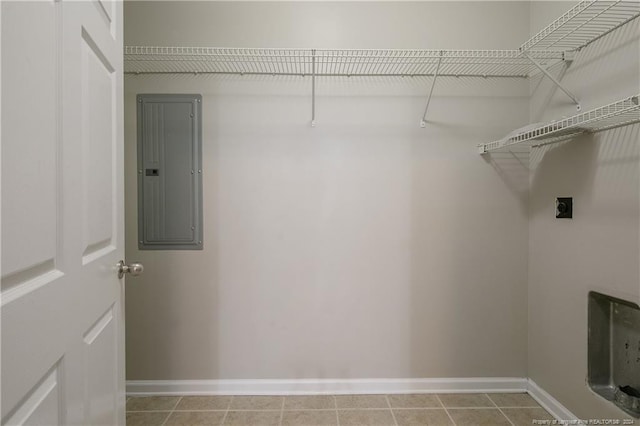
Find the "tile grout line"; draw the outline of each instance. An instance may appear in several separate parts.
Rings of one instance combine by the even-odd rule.
[[[128,413],[155,412],[210,412],[225,412],[228,410],[226,409],[205,409],[173,410],[127,410]],[[391,409],[400,411],[423,410],[443,410],[443,406],[437,407],[394,407]],[[300,411],[312,411],[316,412],[329,411],[336,411],[336,408],[296,408],[294,409],[284,409],[285,412],[289,411],[293,412]],[[497,408],[493,406],[482,407],[471,406],[469,407],[448,407],[453,410],[491,410]],[[260,411],[271,412],[280,411],[280,409],[236,409],[232,411],[245,412],[251,412]],[[505,409],[545,409],[539,406],[510,406],[508,407],[498,407]],[[385,408],[346,408],[343,410],[379,411],[387,409]]]
[[[337,400],[336,395],[333,395],[334,404],[336,417],[336,422],[337,426],[340,426],[339,416],[337,404]]]
[[[535,405],[537,406],[503,406],[499,408],[510,409],[525,409],[540,408],[545,409],[539,405]]]
[[[395,426],[398,426],[397,419],[396,421],[395,415],[392,408],[389,400],[388,395],[384,395],[388,406],[392,416],[394,423]]]
[[[454,409],[473,410],[480,410],[484,409],[486,410],[487,408],[492,409],[496,407],[449,407]],[[525,406],[527,405],[520,407],[497,407],[500,408],[515,408],[519,410],[522,410],[526,408],[543,408],[538,405],[539,406]]]
[[[359,408],[357,407],[353,408],[350,407],[346,408],[340,408],[339,411],[385,411],[389,409],[388,407],[374,408]],[[410,411],[412,410],[423,409],[421,408],[395,408],[393,409],[400,410]],[[294,410],[296,411],[328,411],[330,410],[310,409],[309,410]],[[437,410],[432,408],[431,410]],[[490,407],[488,408],[492,408],[494,407]]]
[[[282,425],[284,410],[286,396],[282,396],[282,402],[280,412],[279,426],[283,426]]]
[[[165,426],[169,419],[172,415],[175,410],[175,409],[183,398],[184,397],[180,396],[173,407],[169,412],[169,413],[161,425],[161,426]]]
[[[284,412],[309,411],[335,411],[335,408],[323,408],[319,409],[309,408],[295,408],[293,409],[285,409]],[[227,410],[225,409],[195,409],[191,410],[173,410],[179,412],[222,412]],[[235,409],[232,411],[245,412],[253,412],[257,411],[272,412],[278,412],[282,409]],[[155,410],[158,411],[169,411],[167,410]]]
[[[511,426],[515,426],[515,425],[511,420],[502,410],[490,396],[489,394],[485,394],[488,398],[495,406],[499,411],[508,421],[511,425]]]
[[[443,403],[438,394],[435,394],[436,397],[442,406],[449,419],[450,419],[453,425],[456,426],[456,424],[449,412],[447,408]]]
[[[454,410],[493,410],[497,407],[493,406],[472,406],[470,407],[449,407],[449,409]],[[527,407],[522,407],[525,408],[529,408]]]
[[[220,423],[220,425],[224,425],[230,409],[233,397],[234,396],[229,396],[229,401],[223,417]]]

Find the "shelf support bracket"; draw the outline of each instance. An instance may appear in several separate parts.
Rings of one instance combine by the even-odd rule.
[[[574,95],[559,82],[554,76],[550,74],[548,70],[546,69],[526,52],[523,52],[524,54],[531,62],[534,65],[543,73],[560,89],[576,104],[577,111],[581,111],[581,106],[580,102],[576,96]]]
[[[443,51],[440,51],[440,54],[437,65],[432,82],[429,93],[424,112],[422,118],[420,122],[420,127],[426,127],[426,117],[434,88],[436,80],[438,76],[439,70],[442,60],[443,55]]]
[[[311,76],[312,84],[312,94],[311,117],[311,127],[315,127],[316,124],[315,119],[315,81],[316,73],[315,69],[316,63],[316,50],[312,48],[312,72]]]

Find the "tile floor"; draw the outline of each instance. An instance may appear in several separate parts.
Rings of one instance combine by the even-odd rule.
[[[392,426],[415,425],[492,425],[531,426],[534,420],[552,420],[551,416],[527,394],[494,394],[347,395],[287,396],[178,396],[132,397],[127,399],[127,426],[177,426],[230,425],[283,426],[287,425],[306,426],[388,425]]]

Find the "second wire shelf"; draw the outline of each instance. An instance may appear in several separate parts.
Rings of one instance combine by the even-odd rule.
[[[591,133],[640,122],[640,107],[639,102],[640,94],[638,94],[598,108],[573,116],[541,125],[502,139],[487,143],[478,145],[479,154],[483,154],[517,145],[539,146],[562,141],[583,133]]]

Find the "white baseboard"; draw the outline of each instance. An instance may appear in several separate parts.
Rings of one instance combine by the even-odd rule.
[[[127,396],[167,395],[284,395],[327,394],[378,394],[409,393],[479,393],[490,392],[512,393],[527,392],[546,410],[557,420],[579,420],[574,414],[532,380],[527,378],[448,378],[404,379],[307,379],[285,380],[152,380],[126,381]]]
[[[528,378],[508,378],[445,378],[423,379],[308,379],[286,380],[159,380],[127,381],[126,386],[127,394],[131,396],[156,395],[261,395],[346,394],[439,393],[510,392],[526,392],[528,388]]]
[[[577,422],[579,419],[569,410],[532,380],[528,378],[527,392],[546,410],[557,420],[567,420]],[[583,424],[581,423],[572,423],[575,424]]]

